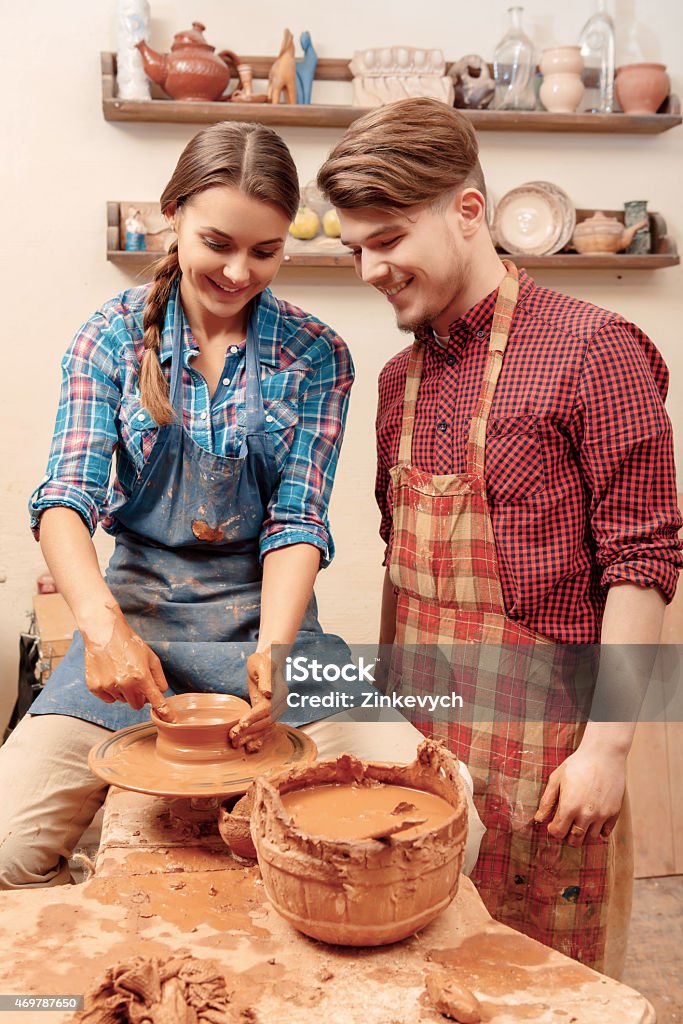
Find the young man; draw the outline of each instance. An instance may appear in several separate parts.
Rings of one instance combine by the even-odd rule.
[[[664,408],[669,373],[653,344],[640,330],[617,315],[539,286],[496,253],[485,219],[485,189],[475,133],[464,115],[432,99],[409,99],[380,108],[354,122],[321,169],[317,184],[339,213],[344,241],[354,254],[357,274],[387,297],[401,329],[414,335],[414,342],[385,365],[379,380],[377,498],[382,515],[381,534],[387,545],[380,643],[395,644],[395,663],[419,690],[430,686],[429,651],[465,651],[459,678],[468,680],[472,706],[486,704],[486,687],[493,695],[491,721],[431,722],[431,731],[445,739],[474,774],[476,805],[487,829],[473,879],[493,916],[607,973],[620,974],[630,903],[631,869],[625,775],[634,722],[585,720],[566,698],[581,667],[576,645],[658,644],[664,608],[673,595],[681,562],[670,422]]]

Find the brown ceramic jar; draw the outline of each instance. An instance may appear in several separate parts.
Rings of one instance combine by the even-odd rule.
[[[669,94],[670,84],[665,65],[656,63],[636,63],[619,67],[615,81],[615,93],[624,113],[635,115],[650,115],[655,113]]]

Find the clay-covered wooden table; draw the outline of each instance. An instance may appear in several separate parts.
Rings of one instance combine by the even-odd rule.
[[[652,1024],[656,1015],[641,995],[490,919],[470,880],[463,877],[457,897],[446,912],[419,934],[393,946],[368,949],[329,946],[303,937],[270,908],[256,866],[241,866],[231,858],[212,824],[216,814],[176,817],[185,807],[138,794],[112,789],[108,798],[96,876],[82,885],[0,894],[0,941],[5,954],[0,965],[0,993],[83,994],[99,983],[108,967],[136,956],[167,958],[183,952],[216,962],[225,974],[234,1021],[273,1024],[444,1024],[446,1019],[429,1004],[424,985],[426,973],[442,968],[475,993],[482,1006],[482,1020],[502,1024],[524,1020],[542,1024]],[[26,1024],[30,1018],[25,1012],[2,1013],[2,1024]],[[69,1014],[40,1014],[45,1023],[67,1020]]]

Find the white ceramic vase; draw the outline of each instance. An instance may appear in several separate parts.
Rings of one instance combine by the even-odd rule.
[[[551,113],[571,113],[575,112],[584,94],[584,87],[581,75],[583,68],[583,59],[578,46],[565,46],[543,50],[540,66],[543,78],[539,94],[544,107]]]

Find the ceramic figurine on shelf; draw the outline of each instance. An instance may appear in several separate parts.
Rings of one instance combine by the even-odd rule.
[[[297,103],[302,104],[311,104],[312,85],[318,61],[318,57],[313,45],[310,33],[305,30],[301,35],[299,40],[304,54],[303,58],[296,61],[295,67]]]
[[[148,0],[119,0],[117,7],[117,94],[120,99],[129,100],[149,100],[151,96],[149,82],[144,70],[141,56],[136,47],[139,41],[148,39],[150,10]]]
[[[477,54],[470,54],[463,57],[450,67],[448,74],[454,81],[454,106],[459,108],[478,109],[484,109],[489,106],[495,93],[495,83],[490,73],[487,62]]]
[[[125,221],[125,251],[145,251],[147,247],[146,242],[146,227],[141,215],[140,209],[130,209]]]
[[[281,95],[285,93],[285,99],[288,104],[297,104],[297,96],[296,76],[293,35],[287,27],[284,31],[282,43],[279,54],[270,69],[268,77],[268,86],[267,97],[269,102],[275,104],[280,103]]]
[[[268,98],[265,93],[259,94],[254,94],[252,89],[253,75],[253,69],[250,64],[242,63],[237,64],[237,70],[239,78],[239,84],[229,97],[232,102],[241,102],[248,103],[265,102]]]
[[[452,79],[447,76],[443,52],[438,49],[429,50],[415,47],[396,46],[355,52],[349,66],[353,76],[353,106],[374,107],[412,96],[423,96],[441,100],[449,105],[453,104],[454,88]]]

